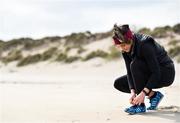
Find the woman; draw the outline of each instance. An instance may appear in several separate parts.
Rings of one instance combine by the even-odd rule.
[[[144,102],[145,98],[146,95],[150,101],[150,107],[147,108],[147,110],[156,110],[159,103],[163,97],[164,96],[161,92],[152,90],[155,89],[169,86],[173,83],[175,75],[175,71],[173,62],[163,47],[158,44],[153,38],[147,35],[135,33],[132,33],[128,25],[117,26],[115,23],[113,31],[113,38],[115,46],[122,51],[122,55],[124,59],[127,71],[127,75],[122,76],[116,79],[114,83],[114,87],[120,91],[131,94],[129,101],[132,106],[129,106],[131,107],[125,109],[125,112],[132,114],[142,113],[146,112],[146,107]]]

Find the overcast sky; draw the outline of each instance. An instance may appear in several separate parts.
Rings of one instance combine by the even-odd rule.
[[[92,32],[103,32],[107,31],[111,29],[114,23],[122,24],[127,23],[133,26],[142,27],[146,26],[147,27],[153,28],[157,26],[171,25],[171,26],[180,22],[180,0],[0,0],[0,40],[9,40],[15,38],[26,37],[37,38],[41,38],[47,36],[61,36],[75,32],[83,32],[88,30]]]

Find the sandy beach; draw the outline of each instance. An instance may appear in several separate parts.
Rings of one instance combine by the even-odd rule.
[[[113,82],[115,78],[126,73],[124,66],[121,61],[105,62],[100,59],[95,59],[85,63],[75,63],[68,65],[61,65],[54,63],[42,63],[20,68],[13,67],[13,64],[1,68],[0,99],[0,109],[1,113],[0,122],[3,123],[104,123],[108,122],[113,123],[121,122],[126,123],[164,123],[180,123],[180,103],[179,88],[180,90],[179,81],[179,76],[177,76],[179,72],[179,63],[176,67],[177,70],[175,83],[171,86],[167,88],[162,88],[161,92],[166,95],[160,104],[160,108],[156,111],[147,112],[144,114],[130,116],[123,111],[129,105],[128,103],[129,95],[115,90],[113,86]],[[147,98],[146,100],[146,106],[149,105]]]
[[[180,123],[180,12],[180,0],[96,0],[2,0],[0,6],[0,109],[0,123]],[[144,85],[143,81],[152,73],[148,81],[153,81],[148,87],[159,85],[165,83],[164,79],[171,80],[172,76],[169,71],[173,72],[170,65],[165,65],[171,62],[167,56],[174,61],[175,69],[175,81],[168,87],[158,89],[164,96],[156,110],[139,114],[131,115],[125,112],[124,109],[131,107],[129,100],[131,95],[126,93],[121,92],[114,88],[114,81],[118,78],[127,74],[126,65],[129,74],[133,75],[132,80],[137,81],[134,87],[139,88]],[[144,105],[148,108],[150,105],[150,101],[146,96]],[[158,83],[158,79],[163,75],[168,75],[162,79],[163,83]],[[144,99],[139,96],[135,102],[139,102]],[[161,64],[168,67],[163,69]],[[137,72],[140,68],[142,71]],[[145,72],[145,74],[140,73]]]

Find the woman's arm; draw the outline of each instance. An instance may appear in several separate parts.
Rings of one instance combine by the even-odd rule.
[[[128,58],[127,54],[124,53],[122,54],[125,62],[127,73],[128,84],[129,86],[130,91],[132,90],[130,89],[135,89],[133,82],[132,76],[130,70],[130,66],[131,60],[132,59]]]

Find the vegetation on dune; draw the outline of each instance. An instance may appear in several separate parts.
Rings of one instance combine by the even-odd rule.
[[[0,40],[0,48],[1,46],[4,42],[5,41]]]
[[[55,61],[63,61],[67,58],[67,54],[63,53],[59,53],[61,54],[58,54],[57,59],[56,57]]]
[[[40,54],[36,54],[34,55],[30,55],[20,60],[17,65],[18,67],[23,66],[30,64],[36,63],[42,60],[40,59],[42,58]]]
[[[170,48],[168,52],[171,57],[173,58],[177,56],[178,58],[180,55],[180,46],[175,46],[172,48]]]
[[[180,34],[180,23],[173,26],[173,31],[176,33]]]
[[[44,44],[44,40],[33,40],[29,41],[28,40],[25,44],[24,42],[24,46],[23,49],[26,50],[30,50],[37,47],[42,46]]]
[[[180,39],[178,40],[172,39],[174,40],[171,40],[168,44],[168,45],[172,45],[175,46],[180,43]]]
[[[79,56],[70,56],[66,58],[64,62],[67,63],[71,63],[75,61],[80,60],[82,58]]]
[[[95,33],[93,34],[89,31],[77,33],[73,33],[69,35],[63,37],[57,36],[49,37],[45,37],[41,39],[36,39],[36,40],[29,38],[25,38],[13,39],[9,41],[4,41],[0,40],[0,61],[3,63],[7,64],[14,61],[18,61],[17,66],[22,66],[48,60],[54,60],[58,62],[70,63],[74,62],[78,60],[85,61],[98,57],[100,57],[107,60],[111,60],[122,57],[121,56],[121,54],[114,46],[110,47],[109,51],[107,52],[102,49],[96,50],[91,52],[84,57],[82,57],[82,53],[86,52],[88,50],[84,49],[84,45],[86,45],[95,41],[110,37],[112,34],[112,30],[110,30],[110,31],[102,33]],[[177,38],[172,39],[172,36],[180,34],[180,24],[175,24],[177,25],[171,26],[157,27],[152,30],[149,28],[142,28],[137,32],[142,33],[144,33],[152,36],[156,38],[163,38],[170,37],[171,39],[168,44],[169,48],[168,53],[171,57],[177,59],[180,63],[180,40]],[[30,55],[32,50],[33,51],[34,51],[37,50],[37,54],[33,55],[23,56],[24,52],[29,52]],[[40,49],[49,47],[49,49],[40,54],[38,52]],[[72,51],[72,52],[76,52],[74,56],[69,56],[69,54],[72,49],[77,49]]]
[[[78,49],[77,53],[80,54],[86,51],[86,49],[84,49],[81,45]]]
[[[151,29],[147,28],[142,28],[137,32],[140,33],[151,35]]]
[[[156,27],[151,33],[152,36],[158,38],[160,38],[167,37],[168,33],[168,32],[172,31],[172,28],[170,26],[167,26],[163,27]]]
[[[180,24],[177,24],[172,27],[168,26],[161,27],[157,27],[152,30],[148,28],[142,28],[137,32],[141,33],[144,33],[152,36],[156,38],[164,38],[172,35],[169,34],[171,33],[175,33],[180,34]]]
[[[142,28],[137,32],[147,34],[152,36],[156,38],[162,38],[167,37],[170,35],[167,33],[172,32],[173,32],[173,30],[170,26],[167,26],[163,27],[157,27],[153,30],[152,30],[148,28]]]
[[[51,57],[55,54],[53,53],[56,53],[57,49],[56,47],[53,47],[49,49],[41,54],[30,55],[26,57],[22,58],[22,56],[17,65],[18,66],[24,66],[29,64],[33,64],[38,62],[47,60],[51,58],[53,58]]]
[[[30,50],[37,47],[38,47],[43,45],[47,42],[45,41],[52,42],[58,41],[62,38],[57,36],[55,37],[46,37],[42,39],[35,40],[30,38],[26,38],[14,39],[11,40],[6,42],[2,41],[0,41],[0,47],[2,51],[9,50],[17,47],[18,46],[23,46],[23,50]]]
[[[88,60],[96,57],[107,58],[108,54],[109,53],[107,53],[102,50],[96,50],[98,51],[94,51],[90,53],[84,58],[81,60],[86,61]]]
[[[114,46],[113,46],[109,48],[110,52],[111,53],[109,53],[107,58],[110,60],[120,58],[121,56],[120,50],[119,52]]]
[[[180,63],[180,54],[177,58],[177,62]]]
[[[18,39],[13,39],[9,41],[5,42],[1,45],[1,48],[2,52],[4,50],[10,50],[16,48],[18,46],[23,45],[28,42],[33,41],[33,39],[29,38],[22,38]]]
[[[89,43],[89,39],[91,38],[91,33],[89,32],[88,34],[84,33],[73,33],[70,35],[65,37],[66,40],[65,45],[78,46],[79,46]]]
[[[12,51],[8,53],[6,57],[2,57],[1,60],[1,61],[6,64],[13,61],[21,60],[23,57],[21,53],[21,51],[17,50],[12,50]]]
[[[100,40],[111,36],[113,32],[111,29],[110,31],[109,31],[105,33],[96,33],[93,35],[95,39],[96,40]]]
[[[106,38],[110,36],[111,36],[112,32],[98,33],[93,34],[89,31],[87,31],[83,33],[82,32],[78,33],[73,33],[70,35],[63,37],[67,40],[66,41],[65,45],[67,45],[75,47],[79,47],[92,42],[98,40]]]
[[[44,52],[43,53],[41,57],[42,57],[41,60],[44,61],[49,59],[53,57],[53,55],[55,55],[58,49],[55,47],[53,47]]]
[[[65,49],[65,53],[68,53],[72,48],[73,47],[67,46]]]
[[[169,45],[172,47],[168,50],[168,54],[173,58],[176,57],[178,62],[180,62],[180,40],[173,40],[175,39],[171,40],[168,44]]]
[[[52,37],[45,37],[42,39],[40,40],[46,40],[50,42],[56,42],[61,40],[63,38],[59,36],[54,36]]]

